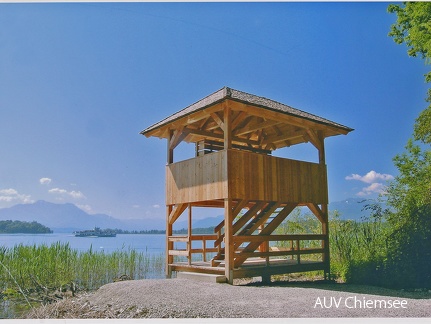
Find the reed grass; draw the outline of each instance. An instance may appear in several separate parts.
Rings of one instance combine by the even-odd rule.
[[[380,279],[387,247],[385,237],[387,237],[388,225],[387,223],[378,218],[365,218],[361,221],[347,220],[340,219],[340,214],[336,211],[330,213],[329,222],[330,255],[331,263],[331,274],[334,278],[345,282],[369,284],[378,284]],[[300,209],[296,209],[289,217],[277,230],[277,234],[321,234],[321,223],[311,214],[302,214]],[[302,247],[309,248],[318,248],[320,244],[318,240],[312,241],[305,241],[301,241]],[[318,272],[308,272],[300,275],[307,277],[315,277]],[[282,247],[288,247],[289,242],[276,242],[276,245]],[[313,260],[313,255],[303,257]]]
[[[43,244],[37,245],[16,245],[12,248],[0,247],[0,299],[17,299],[34,294],[41,290],[62,292],[68,289],[80,290],[89,291],[94,290],[121,277],[131,279],[139,279],[159,277],[164,273],[164,255],[150,255],[145,252],[139,252],[130,248],[108,253],[101,251],[96,252],[91,248],[85,252],[80,252],[70,247],[69,243],[62,243],[58,242],[50,245]]]

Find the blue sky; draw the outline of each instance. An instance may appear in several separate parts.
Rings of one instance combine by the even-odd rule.
[[[394,155],[401,152],[411,134],[415,117],[425,108],[426,85],[423,76],[427,68],[422,60],[407,57],[405,45],[396,45],[387,34],[396,17],[386,12],[387,3],[108,3],[0,4],[0,208],[42,199],[53,202],[71,202],[91,213],[105,213],[118,218],[143,218],[164,217],[164,169],[166,158],[166,142],[155,138],[146,138],[138,133],[148,126],[225,86],[272,99],[356,129],[348,135],[328,138],[326,142],[330,202],[352,197],[373,198],[397,172],[392,163]],[[308,144],[276,151],[274,155],[316,161],[318,153]]]

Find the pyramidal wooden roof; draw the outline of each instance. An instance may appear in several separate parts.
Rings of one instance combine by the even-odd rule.
[[[240,91],[227,87],[223,88],[187,107],[148,127],[140,133],[146,137],[155,136],[161,138],[169,138],[170,131],[179,130],[186,133],[184,140],[188,142],[196,142],[203,139],[221,139],[222,135],[223,109],[228,106],[231,110],[234,125],[233,140],[239,144],[265,147],[273,150],[282,147],[309,141],[308,135],[311,131],[320,131],[324,137],[350,133],[354,129],[329,120],[269,99]]]

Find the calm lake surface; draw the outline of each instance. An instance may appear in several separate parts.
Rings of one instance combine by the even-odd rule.
[[[149,255],[159,255],[165,253],[165,234],[119,234],[115,237],[76,237],[69,233],[54,233],[52,234],[0,234],[0,245],[9,248],[19,244],[28,245],[38,245],[43,244],[50,245],[56,242],[69,243],[71,248],[83,252],[88,251],[91,247],[93,251],[102,251],[109,253],[115,251],[133,249],[139,252],[143,252]]]
[[[18,244],[29,245],[39,245],[43,244],[50,245],[57,242],[65,243],[69,243],[70,247],[81,252],[87,252],[91,247],[93,251],[102,251],[106,253],[117,251],[133,249],[138,252],[142,252],[148,256],[159,256],[165,254],[165,234],[119,234],[115,237],[76,237],[69,233],[54,233],[52,234],[0,234],[0,247],[4,247],[11,248]],[[2,301],[0,297],[0,319],[5,318],[14,318],[16,312],[18,315],[22,305],[18,301],[17,305],[6,300]],[[158,273],[154,274],[149,274],[149,279],[154,278],[164,278],[164,273]]]

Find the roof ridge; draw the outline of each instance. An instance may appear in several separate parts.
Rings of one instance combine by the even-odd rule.
[[[348,127],[311,113],[295,108],[275,100],[238,90],[225,86],[220,89],[210,94],[188,106],[172,114],[160,121],[148,127],[139,133],[143,135],[155,128],[159,127],[167,123],[183,117],[197,111],[227,99],[247,103],[261,108],[283,113],[312,121],[318,123],[322,123],[345,129],[348,132],[354,130]]]

